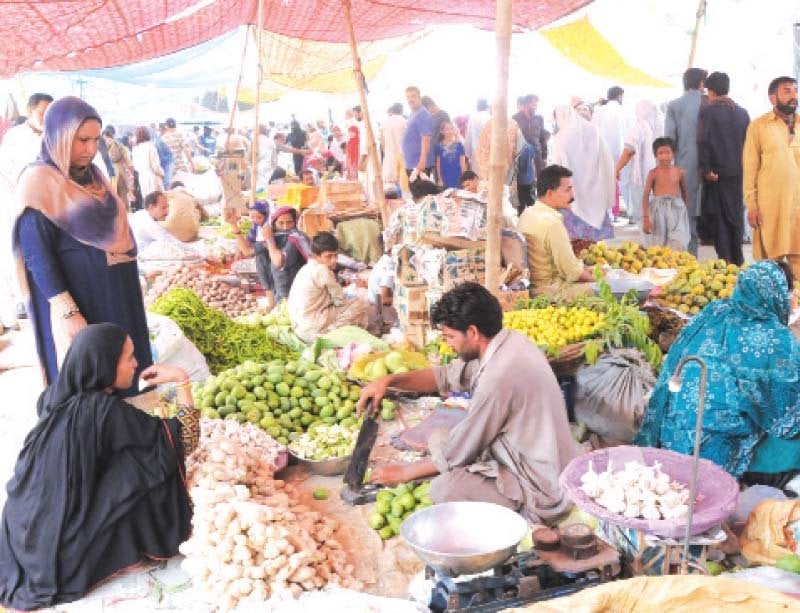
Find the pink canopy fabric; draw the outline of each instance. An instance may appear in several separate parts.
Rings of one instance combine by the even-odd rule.
[[[241,25],[256,23],[258,0],[45,0],[32,2],[16,1],[0,3],[0,78],[8,78],[21,71],[81,70],[116,66],[167,55],[224,34]],[[371,41],[403,35],[434,24],[468,24],[487,29],[494,28],[495,1],[488,0],[352,0],[352,13],[355,32],[358,41]],[[340,0],[265,0],[263,28],[277,34],[322,42],[347,42],[347,32]],[[589,4],[592,0],[516,0],[513,7],[513,24],[520,29],[536,29]]]

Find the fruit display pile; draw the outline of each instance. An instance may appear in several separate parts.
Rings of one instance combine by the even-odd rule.
[[[291,326],[291,321],[288,312],[288,302],[282,299],[270,312],[265,314],[259,313],[253,313],[236,318],[237,322],[250,325],[261,326],[265,329],[268,335],[275,341],[290,348],[300,354],[307,346],[294,332]]]
[[[402,522],[415,511],[433,505],[429,494],[430,482],[425,482],[415,487],[408,483],[399,485],[395,488],[378,492],[373,512],[369,517],[369,523],[371,528],[377,531],[383,540],[387,540],[399,535]]]
[[[732,264],[728,264],[723,260],[716,260],[681,268],[675,278],[663,288],[664,293],[658,302],[663,306],[677,310],[684,314],[693,315],[698,313],[701,309],[714,300],[731,297],[736,284],[737,276],[740,269]]]
[[[352,364],[348,372],[349,377],[356,380],[372,381],[388,374],[403,373],[431,367],[430,363],[424,355],[416,352],[397,350],[386,352],[371,353],[361,357]]]
[[[208,306],[190,290],[185,288],[175,288],[165,294],[150,306],[149,310],[154,313],[167,316],[175,322],[186,336],[205,357],[212,374],[235,366],[247,360],[267,361],[278,358],[287,360],[295,355],[290,348],[273,341],[266,333],[262,327],[236,323],[220,311]]]
[[[598,336],[606,326],[606,314],[585,307],[549,306],[543,308],[508,311],[503,314],[503,327],[521,332],[529,338],[547,353],[553,353],[567,345]]]
[[[584,263],[590,266],[607,264],[613,268],[621,268],[632,273],[637,273],[646,268],[675,269],[696,263],[696,259],[691,254],[681,251],[677,251],[665,246],[656,246],[645,248],[634,242],[624,242],[617,248],[610,247],[601,241],[584,250],[580,256]]]
[[[203,384],[196,387],[195,397],[204,417],[232,419],[257,425],[282,444],[286,445],[299,438],[302,433],[308,431],[313,437],[317,426],[338,424],[346,428],[355,427],[357,423],[354,414],[355,404],[360,394],[360,387],[339,378],[336,374],[304,361],[275,359],[267,363],[248,361],[211,377]]]
[[[159,275],[147,292],[144,299],[146,306],[150,306],[158,299],[172,289],[180,287],[189,289],[199,296],[204,303],[213,308],[221,310],[229,317],[235,317],[255,311],[258,307],[255,297],[239,287],[220,280],[215,280],[210,272],[206,268],[183,266],[173,271],[166,271]]]
[[[586,297],[571,301],[565,301],[558,298],[541,296],[529,300],[526,309],[504,313],[504,326],[520,331],[536,343],[552,358],[557,359],[565,347],[583,342],[582,354],[588,364],[594,364],[602,353],[611,348],[632,347],[640,350],[652,368],[658,369],[663,357],[658,345],[649,337],[650,325],[648,316],[640,311],[636,299],[626,296],[617,301],[609,285],[602,277],[596,275],[599,296]]]
[[[289,449],[295,456],[308,460],[319,461],[350,456],[354,449],[359,430],[355,425],[347,426],[339,424],[310,426],[307,431],[288,444]]]
[[[253,224],[252,220],[248,217],[242,217],[238,222],[238,228],[245,236],[249,231]],[[234,239],[235,237],[233,227],[228,224],[227,223],[223,230],[222,228],[220,231],[221,236],[228,239]]]

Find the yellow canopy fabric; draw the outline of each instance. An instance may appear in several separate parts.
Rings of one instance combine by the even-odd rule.
[[[588,17],[584,17],[564,25],[540,30],[543,37],[554,47],[572,62],[591,73],[611,79],[616,82],[639,86],[662,88],[673,87],[668,83],[654,78],[634,67],[627,64],[625,60],[591,22]]]
[[[323,42],[286,36],[264,30],[262,34],[262,53],[261,62],[264,80],[263,91],[279,93],[286,89],[292,89],[330,93],[351,93],[357,91],[357,85],[353,76],[352,59],[350,47],[348,43]],[[359,43],[358,50],[365,78],[369,81],[375,77],[391,54],[428,35],[428,30],[399,37]]]

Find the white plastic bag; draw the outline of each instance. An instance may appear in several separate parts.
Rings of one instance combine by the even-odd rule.
[[[577,420],[584,423],[591,430],[604,438],[624,443],[631,442],[640,425],[649,395],[655,383],[655,377],[643,354],[637,349],[613,349],[598,360],[596,364],[580,369],[576,376],[575,415]]]
[[[204,356],[169,317],[147,312],[147,319],[151,342],[151,347],[154,363],[171,364],[183,368],[192,381],[203,381],[211,375]]]

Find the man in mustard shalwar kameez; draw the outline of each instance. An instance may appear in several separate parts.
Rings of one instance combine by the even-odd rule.
[[[798,96],[797,81],[790,77],[779,77],[771,82],[768,92],[774,110],[752,121],[748,129],[743,154],[743,172],[744,196],[748,214],[748,222],[754,228],[753,239],[753,255],[756,260],[786,258],[791,266],[796,278],[800,278],[800,172],[800,125],[796,115]]]

